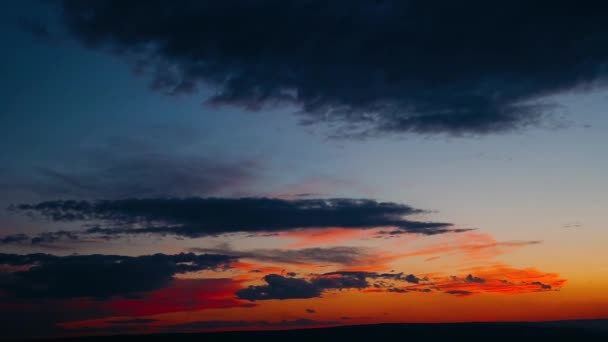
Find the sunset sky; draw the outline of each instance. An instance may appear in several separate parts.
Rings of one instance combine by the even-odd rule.
[[[390,322],[525,321],[608,318],[608,180],[608,115],[608,5],[576,5],[569,1],[303,1],[22,1],[12,0],[1,3],[0,20],[0,321],[3,337],[46,337],[108,334],[299,328]]]

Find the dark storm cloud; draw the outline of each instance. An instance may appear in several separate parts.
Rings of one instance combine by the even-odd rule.
[[[363,229],[387,226],[409,233],[416,233],[428,235],[453,232],[449,223],[407,221],[404,216],[421,213],[422,211],[402,204],[364,199],[305,199],[291,200],[264,198],[159,198],[89,201],[49,201],[36,204],[23,204],[12,206],[13,210],[33,215],[40,215],[54,221],[70,221],[99,222],[99,226],[88,229],[87,233],[108,235],[137,234],[169,234],[188,237],[196,237],[241,232],[274,232],[306,228],[340,227],[344,228]]]
[[[204,253],[213,253],[217,254],[230,255],[240,259],[244,258],[267,262],[274,262],[292,264],[327,263],[333,263],[345,265],[355,265],[360,264],[365,261],[369,261],[373,260],[373,255],[369,249],[360,247],[342,246],[336,246],[336,247],[318,248],[290,249],[259,249],[248,251],[234,251],[230,249],[226,249],[218,248],[214,249],[204,248],[192,248],[190,251]],[[288,272],[287,276],[296,276],[296,273]]]
[[[372,287],[383,288],[388,288],[388,292],[398,292],[405,293],[409,291],[389,290],[393,287],[387,283],[379,284],[370,284],[369,279],[377,280],[380,279],[411,282],[415,279],[420,280],[420,279],[412,275],[405,276],[401,273],[387,273],[381,274],[373,272],[345,271],[338,271],[315,275],[309,279],[286,277],[276,274],[269,274],[262,279],[268,284],[264,285],[253,285],[243,289],[239,290],[236,294],[238,298],[252,301],[260,300],[281,299],[301,299],[321,297],[324,291],[329,290],[360,289],[364,289]]]
[[[107,48],[124,56],[153,75],[152,87],[164,93],[171,94],[195,92],[200,85],[211,85],[216,90],[207,101],[212,104],[227,104],[255,110],[279,104],[295,104],[306,123],[326,122],[336,125],[340,135],[370,135],[411,132],[422,133],[481,134],[514,130],[539,122],[553,108],[552,104],[538,101],[542,97],[574,90],[586,90],[605,85],[608,59],[608,4],[600,1],[574,5],[571,1],[460,1],[394,0],[324,1],[318,0],[272,1],[129,1],[111,0],[88,2],[65,0],[63,4],[64,23],[73,36],[85,46]]]
[[[32,298],[49,298],[104,297],[133,295],[166,287],[176,274],[205,270],[226,269],[234,258],[227,256],[206,254],[198,255],[191,253],[174,255],[159,254],[135,257],[111,255],[86,255],[56,256],[45,254],[18,255],[14,254],[0,254],[0,265],[19,266],[27,266],[26,270],[7,271],[0,273],[0,289],[19,297]]]

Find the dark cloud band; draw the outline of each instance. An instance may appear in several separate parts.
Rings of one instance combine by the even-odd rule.
[[[0,272],[0,289],[18,297],[33,298],[48,298],[105,297],[134,295],[166,287],[176,274],[207,270],[226,269],[235,258],[223,255],[183,253],[175,255],[158,254],[134,257],[111,255],[89,255],[57,256],[46,254],[19,255],[15,254],[0,254],[0,265],[22,266],[16,270]]]
[[[283,103],[297,105],[306,123],[338,123],[339,133],[361,135],[413,132],[421,133],[480,134],[513,130],[539,122],[553,105],[537,101],[544,96],[605,85],[608,59],[608,5],[600,1],[574,6],[571,1],[435,1],[417,0],[295,1],[152,1],[140,2],[111,0],[88,2],[65,0],[63,4],[64,22],[73,36],[86,46],[107,47],[134,61],[139,69],[148,70],[153,76],[153,88],[169,94],[194,92],[202,84],[215,86],[214,95],[207,100],[213,104],[229,104],[252,110]]]
[[[402,204],[364,199],[308,199],[290,200],[263,198],[195,198],[159,198],[92,201],[51,201],[34,204],[24,204],[13,206],[14,210],[30,214],[43,216],[54,221],[82,221],[99,226],[87,229],[88,234],[100,234],[112,236],[126,234],[164,234],[193,237],[242,232],[275,232],[307,228],[318,228],[335,227],[361,229],[380,227],[391,227],[402,232],[431,235],[445,233],[454,231],[449,223],[412,221],[403,217],[424,212]]]

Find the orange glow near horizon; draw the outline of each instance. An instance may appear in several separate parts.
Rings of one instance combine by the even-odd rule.
[[[257,261],[236,261],[232,263],[230,279],[181,279],[170,288],[150,295],[148,299],[116,300],[107,305],[113,314],[108,318],[67,322],[63,326],[67,334],[93,328],[109,329],[117,322],[139,319],[151,319],[146,331],[172,331],[176,326],[185,331],[256,330],[272,330],[389,322],[431,323],[438,322],[489,321],[536,321],[581,318],[608,317],[608,296],[597,291],[598,298],[590,301],[585,293],[575,287],[567,288],[568,280],[553,272],[546,272],[532,267],[518,268],[496,260],[500,256],[516,249],[537,244],[537,242],[498,242],[489,235],[480,233],[463,233],[448,241],[444,237],[432,238],[422,247],[413,247],[413,251],[377,251],[372,255],[377,264],[350,266],[333,265],[333,269],[299,264],[275,264]],[[308,298],[247,301],[236,297],[235,293],[250,286],[266,286],[265,275],[276,274],[287,279],[300,279],[308,284],[313,284],[320,279],[342,282],[345,274],[367,274],[365,288],[330,288]],[[439,269],[417,274],[415,279],[405,281],[406,272],[397,277],[403,262],[418,256],[434,256],[444,258],[462,257],[475,261],[477,265],[446,272]],[[334,242],[352,238],[360,233],[331,230],[321,234],[300,232],[284,235],[299,238],[303,247],[314,241]],[[168,298],[178,298],[177,303],[173,300],[165,302]]]
[[[556,272],[548,272],[539,268],[514,266],[500,259],[516,251],[532,249],[540,243],[536,241],[497,241],[487,233],[469,232],[439,236],[421,236],[411,235],[388,240],[379,234],[381,228],[354,232],[343,229],[303,230],[278,235],[286,247],[274,251],[293,253],[307,251],[307,262],[277,258],[274,262],[255,259],[255,253],[231,262],[228,269],[179,274],[167,287],[132,298],[116,297],[105,300],[79,299],[49,301],[48,306],[72,311],[99,312],[100,317],[67,320],[60,324],[66,336],[101,333],[119,327],[126,333],[156,332],[288,329],[389,322],[431,323],[437,322],[490,321],[533,321],[608,317],[608,295],[603,291],[607,279],[595,279],[599,282],[593,289],[577,280],[571,280]],[[348,242],[359,247],[352,252],[353,260],[316,263],[312,260],[316,257],[323,261],[322,249],[305,249],[309,246],[327,246],[329,254],[332,246],[343,246]],[[302,298],[271,299],[239,298],[238,292],[248,290],[265,296],[269,293],[278,297],[295,290]],[[3,309],[27,310],[29,303],[0,304]],[[270,285],[268,275],[281,282]]]

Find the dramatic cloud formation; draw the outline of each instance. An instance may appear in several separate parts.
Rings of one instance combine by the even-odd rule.
[[[45,254],[18,255],[14,254],[0,254],[0,265],[21,266],[13,270],[9,269],[0,273],[0,289],[18,297],[31,298],[61,298],[126,296],[159,289],[169,286],[174,274],[226,268],[235,259],[229,256],[206,254],[198,255],[191,253],[172,255],[159,254],[135,257],[108,255],[88,255],[56,256]]]
[[[469,274],[463,277],[439,275],[419,277],[412,274],[396,273],[385,273],[354,271],[339,271],[320,274],[313,274],[308,278],[285,277],[277,274],[266,275],[263,279],[266,285],[251,285],[236,292],[239,298],[252,301],[278,299],[302,299],[320,297],[328,290],[340,290],[355,289],[367,292],[385,292],[399,294],[414,292],[428,293],[436,291],[463,297],[484,293],[497,293],[512,294],[558,290],[567,282],[554,273],[544,273],[534,269],[515,269],[505,265],[499,264],[492,267],[482,267],[474,269],[484,277]]]
[[[337,123],[340,135],[367,135],[410,132],[424,133],[479,134],[512,130],[537,123],[552,106],[538,101],[544,96],[605,85],[608,59],[608,30],[605,24],[608,6],[600,2],[573,7],[570,1],[502,1],[498,2],[472,1],[463,2],[433,1],[368,0],[348,2],[306,1],[170,1],[129,2],[114,0],[88,2],[65,0],[63,4],[63,21],[73,36],[86,46],[109,48],[133,61],[139,70],[147,70],[153,74],[153,88],[168,94],[191,93],[204,84],[216,88],[208,103],[229,104],[253,110],[279,104],[296,105],[307,123],[326,122]]]
[[[131,330],[142,328],[141,332],[154,332],[148,329],[157,323],[158,319],[147,316],[167,313],[225,308],[253,308],[255,304],[237,299],[234,294],[242,286],[241,282],[226,278],[185,279],[180,277],[171,280],[167,286],[153,291],[122,296],[104,297],[46,298],[23,298],[0,290],[0,320],[3,324],[3,337],[16,337],[21,336],[42,337],[48,334],[116,332],[115,328]],[[94,329],[89,330],[88,327],[99,327],[98,332]],[[90,320],[95,320],[98,324],[90,325]],[[103,328],[110,325],[111,329]]]
[[[404,232],[431,235],[464,230],[453,230],[450,223],[410,221],[403,217],[424,212],[402,204],[364,199],[309,199],[291,200],[260,198],[194,198],[161,198],[89,201],[49,201],[36,204],[24,204],[13,206],[14,210],[43,216],[55,221],[82,221],[99,223],[98,227],[89,228],[87,232],[91,234],[117,235],[126,234],[170,234],[188,237],[196,237],[241,232],[276,232],[306,228],[339,227],[343,228],[364,229],[379,227],[389,227]]]

